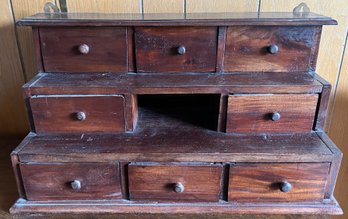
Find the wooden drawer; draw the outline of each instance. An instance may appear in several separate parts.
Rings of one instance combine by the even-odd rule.
[[[287,27],[267,26],[263,27],[257,26],[237,26],[233,27],[228,27],[227,34],[225,55],[224,62],[224,71],[251,72],[257,71],[266,72],[289,72],[314,70],[316,62],[317,50],[320,38],[320,28],[312,27]]]
[[[242,164],[232,165],[230,168],[228,198],[229,201],[244,202],[290,202],[313,201],[322,201],[324,197],[324,191],[329,171],[330,163],[284,163],[282,164]]]
[[[46,72],[127,72],[127,58],[126,27],[114,27],[110,28],[106,27],[90,27],[86,28],[82,27],[47,27],[43,28],[40,28],[40,34],[42,53],[44,68]]]
[[[268,133],[272,132],[277,133],[284,133],[307,132],[311,131],[313,127],[314,118],[318,100],[318,94],[278,94],[274,95],[230,95],[228,99],[227,122],[226,132],[245,133]]]
[[[119,168],[118,164],[98,163],[34,163],[29,163],[25,164],[20,164],[20,169],[22,176],[26,197],[29,200],[75,200],[98,199],[117,199],[122,198],[120,186],[119,173]]]
[[[137,72],[214,72],[216,65],[217,39],[217,27],[135,27],[135,34],[136,58],[136,66]]]
[[[55,132],[60,133],[65,132],[69,133],[73,132],[77,133],[94,132],[120,132],[125,131],[124,106],[124,97],[119,95],[41,95],[31,97],[30,102],[36,133]]]
[[[195,201],[199,202],[212,201],[218,201],[220,197],[221,187],[222,169],[222,165],[165,165],[137,164],[135,163],[128,166],[129,189],[130,199],[133,200],[143,200],[166,201]]]

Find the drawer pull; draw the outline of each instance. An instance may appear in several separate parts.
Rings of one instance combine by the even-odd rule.
[[[186,48],[183,46],[179,46],[177,49],[178,54],[182,55],[186,53]]]
[[[288,182],[281,182],[279,187],[280,191],[286,193],[291,191],[292,187],[292,185]]]
[[[280,113],[279,112],[275,112],[271,114],[271,117],[272,121],[278,121],[281,117]]]
[[[86,119],[86,114],[83,112],[77,112],[76,115],[76,119],[80,121],[82,121]]]
[[[279,50],[279,47],[277,45],[273,44],[267,47],[267,51],[271,54],[277,54]]]
[[[79,180],[75,180],[71,182],[70,185],[73,190],[80,190],[81,188],[81,182]]]
[[[177,193],[181,193],[184,192],[184,185],[181,183],[175,183],[174,186],[173,190]]]
[[[89,46],[86,44],[83,44],[79,45],[78,49],[81,54],[88,54],[90,50]]]

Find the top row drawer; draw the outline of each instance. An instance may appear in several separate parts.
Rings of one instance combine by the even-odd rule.
[[[46,27],[40,29],[40,37],[43,67],[46,72],[129,72],[129,60],[131,65],[135,64],[134,68],[136,72],[215,72],[218,66],[226,72],[296,72],[314,70],[321,29],[313,26],[297,27],[262,26],[232,26],[221,30],[217,27],[135,27],[133,34],[133,29],[125,27]]]

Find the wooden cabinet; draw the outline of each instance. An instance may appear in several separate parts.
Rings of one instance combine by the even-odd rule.
[[[323,131],[331,86],[315,72],[316,61],[322,26],[337,23],[333,19],[315,14],[271,13],[256,13],[190,14],[182,17],[166,18],[150,14],[144,17],[128,14],[69,14],[39,14],[19,20],[18,25],[34,26],[35,39],[39,73],[23,87],[32,130],[11,155],[20,198],[9,210],[13,213],[159,213],[199,214],[204,213],[243,214],[343,214],[333,194],[342,154]]]

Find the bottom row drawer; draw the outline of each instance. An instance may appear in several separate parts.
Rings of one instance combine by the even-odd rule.
[[[129,200],[160,201],[206,202],[215,202],[223,198],[225,184],[228,180],[228,201],[239,202],[275,202],[321,201],[324,197],[324,191],[329,172],[330,163],[245,163],[230,165],[229,174],[224,173],[224,166],[220,164],[174,164],[130,163],[128,167]],[[27,200],[90,200],[122,199],[120,169],[117,163],[97,163],[31,164],[20,164],[20,167]],[[224,175],[228,175],[228,179],[224,179]]]

